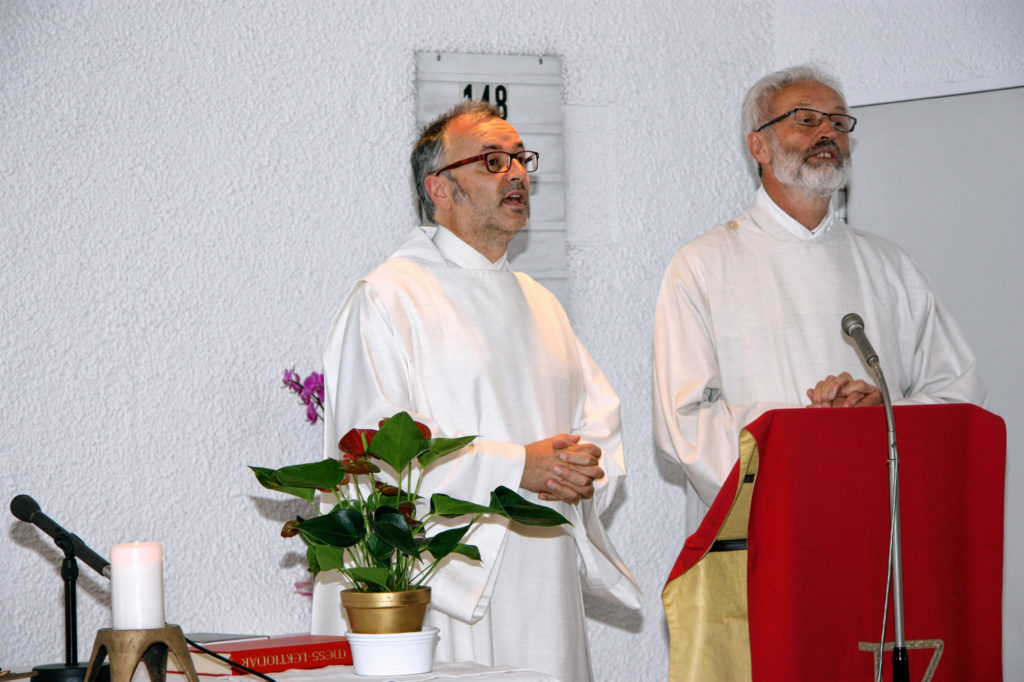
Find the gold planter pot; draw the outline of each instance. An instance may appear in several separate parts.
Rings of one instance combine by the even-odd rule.
[[[425,614],[430,601],[430,587],[423,587],[401,592],[359,592],[349,589],[341,592],[341,603],[345,609],[351,631],[355,633],[380,634],[387,633],[417,632],[422,630]]]

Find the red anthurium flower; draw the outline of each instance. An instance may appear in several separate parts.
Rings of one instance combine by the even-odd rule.
[[[366,448],[372,440],[377,431],[373,429],[352,429],[340,439],[338,446],[339,450],[347,454],[354,455],[366,455]]]
[[[299,534],[298,526],[300,520],[294,519],[285,523],[280,532],[281,536],[285,538],[292,537]]]
[[[396,496],[401,494],[402,490],[395,486],[379,481],[375,481],[375,486],[378,492],[386,496]]]
[[[364,459],[346,459],[341,461],[341,468],[349,474],[362,475],[370,473],[377,473],[381,470],[376,465],[369,461]]]
[[[416,510],[414,502],[410,501],[406,501],[399,504],[398,508],[404,515],[407,523],[411,526],[415,525],[414,519]]]

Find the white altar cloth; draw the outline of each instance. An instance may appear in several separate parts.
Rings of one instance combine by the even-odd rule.
[[[267,675],[278,682],[422,682],[426,681],[458,679],[468,682],[560,682],[557,678],[549,674],[508,666],[490,667],[470,662],[457,662],[447,663],[435,662],[432,672],[412,675],[384,676],[357,675],[352,666],[330,666],[323,668],[308,670],[291,670]],[[201,682],[220,680],[235,682],[263,682],[260,678],[250,675],[241,675],[212,677],[204,675],[200,677]],[[185,675],[167,674],[167,682],[185,682]]]

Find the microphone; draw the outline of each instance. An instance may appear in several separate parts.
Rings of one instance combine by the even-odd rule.
[[[867,338],[864,329],[864,323],[860,316],[855,313],[849,313],[842,318],[841,324],[843,332],[855,342],[858,352],[865,364],[874,369],[879,370],[878,366],[878,357]]]
[[[43,513],[38,503],[31,497],[22,493],[11,500],[10,507],[12,514],[21,520],[35,525],[55,540],[61,535],[65,535],[71,540],[75,556],[83,561],[94,570],[104,576],[110,578],[110,563],[97,554],[81,541],[79,537],[67,531]]]

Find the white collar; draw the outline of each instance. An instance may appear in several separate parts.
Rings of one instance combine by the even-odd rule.
[[[765,210],[782,226],[789,232],[802,240],[810,240],[825,234],[837,220],[837,212],[834,205],[834,201],[830,201],[829,207],[823,219],[813,230],[809,230],[786,212],[775,203],[762,186],[756,192],[755,202]]]
[[[444,226],[437,226],[435,232],[431,237],[442,256],[448,261],[457,266],[468,269],[508,270],[507,253],[503,253],[499,259],[493,263],[484,255]]]

